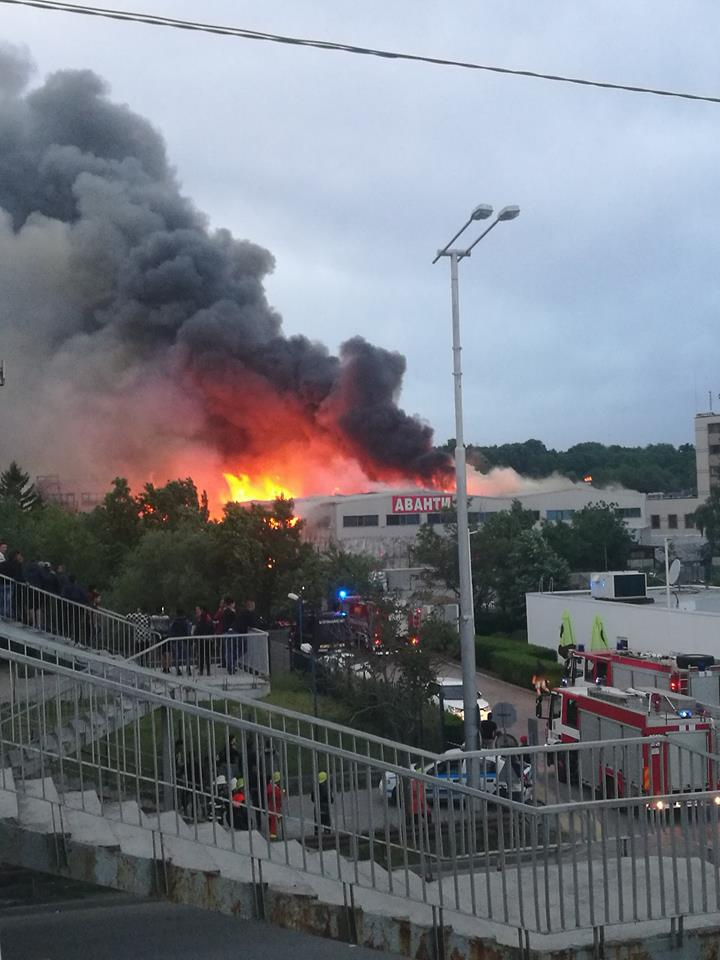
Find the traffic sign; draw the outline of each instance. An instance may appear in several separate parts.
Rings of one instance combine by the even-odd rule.
[[[501,702],[492,707],[492,713],[493,719],[499,728],[504,730],[513,726],[517,720],[517,713],[513,704],[505,702]]]

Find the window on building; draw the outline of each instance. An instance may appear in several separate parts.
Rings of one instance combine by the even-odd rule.
[[[711,444],[709,447],[709,453],[712,455],[716,455],[720,454],[720,444]]]
[[[684,525],[686,529],[695,529],[695,513],[685,514],[684,519]]]
[[[386,516],[386,526],[412,526],[420,524],[420,514],[391,514]]]
[[[468,514],[469,523],[474,524],[480,524],[486,521],[493,513],[493,511],[484,512],[480,511],[470,511]]]
[[[668,514],[668,525],[669,529],[677,529],[678,525],[678,519],[676,514]]]
[[[441,513],[437,512],[427,514],[427,523],[436,525],[440,524],[453,523],[457,523],[457,517],[455,511],[445,511]]]
[[[546,513],[546,519],[551,522],[558,521],[567,521],[571,519],[575,511],[574,509],[548,509]]]
[[[655,514],[650,516],[651,524],[651,529],[660,529],[660,516]]]
[[[343,527],[377,527],[379,524],[379,515],[359,515],[355,516],[351,515],[343,516]]]
[[[628,507],[626,508],[620,508],[619,512],[622,517],[626,519],[631,518],[641,518],[641,507]]]

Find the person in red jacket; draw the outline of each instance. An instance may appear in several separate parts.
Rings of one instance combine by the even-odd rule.
[[[283,792],[280,783],[281,779],[281,775],[279,771],[275,771],[267,782],[266,793],[268,816],[268,828],[269,840],[277,839],[278,831],[278,825],[282,815]]]

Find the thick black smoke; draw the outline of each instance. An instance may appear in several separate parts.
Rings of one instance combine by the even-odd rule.
[[[148,477],[158,470],[192,473],[198,467],[235,466],[284,440],[278,414],[285,407],[292,415],[293,431],[324,432],[360,462],[367,476],[436,479],[447,471],[447,459],[432,452],[432,431],[396,405],[405,359],[355,338],[342,345],[339,359],[306,337],[283,337],[281,318],[267,303],[262,280],[275,266],[270,252],[221,230],[210,231],[204,217],[181,194],[160,134],[143,118],[109,100],[103,81],[90,71],[56,72],[39,88],[24,93],[32,70],[15,51],[0,53],[0,355],[5,355],[14,393],[0,398],[0,461],[15,457],[36,470],[107,480],[119,472]]]

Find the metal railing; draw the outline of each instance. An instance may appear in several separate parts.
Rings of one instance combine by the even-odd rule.
[[[680,735],[610,741],[434,755],[305,718],[230,697],[193,683],[87,653],[70,660],[63,648],[46,642],[38,660],[36,640],[16,638],[0,655],[8,664],[18,722],[0,727],[0,768],[12,763],[21,790],[26,760],[33,757],[47,803],[62,815],[68,790],[85,810],[86,796],[97,793],[103,816],[206,847],[222,867],[223,857],[240,854],[305,873],[311,886],[314,877],[354,884],[358,904],[365,889],[532,932],[546,933],[717,913],[720,909],[719,762],[710,731],[704,745],[683,743]],[[45,709],[20,717],[30,685],[41,693]],[[235,776],[244,781],[234,803],[227,786]],[[77,729],[85,723],[98,733],[82,744]],[[121,713],[125,726],[111,730],[106,717]],[[359,750],[348,749],[355,737]]]
[[[0,576],[0,619],[14,621],[75,646],[104,652],[108,654],[128,658],[150,642],[154,642],[156,635],[114,612],[101,608],[92,607],[28,584]]]
[[[0,576],[0,620],[14,621],[71,645],[141,663],[156,670],[193,669],[199,674],[224,670],[230,673],[243,673],[262,678],[269,676],[269,654],[268,633],[256,629],[247,634],[233,634],[161,638],[156,631],[107,609],[88,606],[25,583]]]
[[[164,638],[151,646],[132,655],[128,659],[148,668],[166,672],[193,672],[197,677],[210,676],[223,671],[230,675],[245,673],[261,678],[269,677],[269,645],[267,632],[255,629],[245,634],[235,633],[173,637]]]

